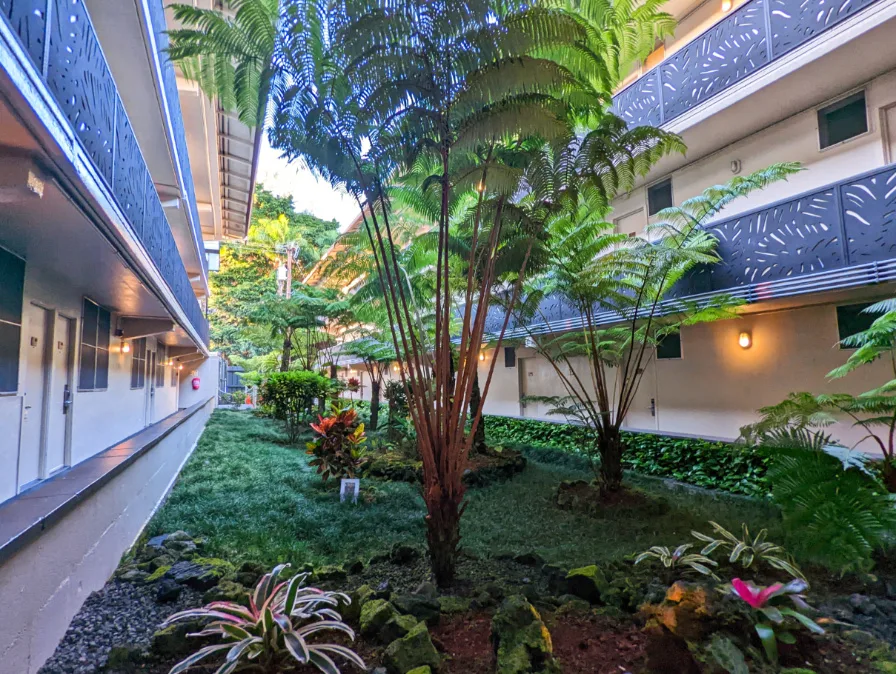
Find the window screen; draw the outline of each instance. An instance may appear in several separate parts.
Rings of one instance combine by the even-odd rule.
[[[82,308],[81,340],[80,351],[79,386],[80,391],[106,390],[108,386],[109,351],[111,321],[111,313],[91,300],[84,298]]]
[[[20,346],[25,264],[23,260],[0,248],[0,393],[15,393],[18,389],[19,355]]]
[[[818,123],[820,147],[823,149],[862,134],[868,131],[865,92],[861,91],[823,108],[818,111]]]
[[[836,307],[839,340],[842,340],[857,333],[867,330],[880,314],[863,313],[863,310],[871,305],[871,303],[856,304]],[[840,349],[848,349],[855,348],[840,345]]]
[[[680,333],[673,333],[665,336],[658,342],[656,351],[658,359],[679,359],[682,357],[681,344],[681,338]]]
[[[504,364],[506,368],[512,368],[516,367],[516,358],[515,347],[504,347]]]
[[[156,386],[157,388],[165,386],[165,364],[167,360],[167,346],[160,344],[157,347],[156,359],[157,357],[156,366]]]
[[[144,389],[146,372],[146,338],[141,338],[133,342],[132,347],[133,356],[131,370],[131,389]]]
[[[673,204],[671,179],[667,179],[649,187],[648,188],[648,215],[651,216],[664,209],[672,206]]]

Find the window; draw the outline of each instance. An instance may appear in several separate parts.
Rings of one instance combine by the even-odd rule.
[[[672,187],[671,179],[666,179],[647,188],[648,206],[648,216],[652,216],[663,209],[673,206]]]
[[[178,370],[176,365],[172,364],[171,371],[171,386],[176,388],[178,385]]]
[[[682,359],[681,341],[681,337],[680,333],[671,333],[662,338],[658,343],[656,349],[656,353],[657,359]]]
[[[826,148],[863,134],[868,131],[865,92],[861,91],[818,110],[818,125],[820,149]]]
[[[836,307],[838,330],[838,336],[841,341],[848,337],[868,329],[880,314],[862,313],[865,308],[869,307],[872,303],[856,304]],[[847,349],[854,348],[840,345],[840,349]]]
[[[23,260],[0,248],[0,393],[15,393],[18,389],[19,359],[25,265]]]
[[[160,344],[157,345],[156,362],[156,388],[165,387],[165,365],[167,358],[167,346]]]
[[[82,309],[79,384],[79,391],[88,391],[105,390],[108,386],[109,348],[111,321],[111,316],[110,312],[89,299],[84,298]]]
[[[504,366],[507,368],[512,368],[516,367],[516,356],[515,347],[504,347]]]
[[[144,389],[146,372],[146,338],[134,340],[132,347],[133,356],[131,370],[131,389]]]

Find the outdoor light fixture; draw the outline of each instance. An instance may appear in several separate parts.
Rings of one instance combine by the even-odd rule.
[[[744,349],[750,348],[752,344],[752,337],[750,331],[742,331],[739,335],[738,342],[740,347]]]
[[[397,372],[398,370],[399,372],[399,367],[396,363],[394,366],[393,364],[393,371]]]
[[[179,364],[178,366],[178,370],[183,370],[183,364]]]
[[[480,352],[479,355],[479,359],[480,361],[484,361],[485,359],[485,354],[482,352]]]
[[[723,0],[722,3],[721,7],[723,12],[727,12],[731,10],[733,5],[732,4],[732,0]]]
[[[122,353],[129,353],[130,351],[130,345],[128,341],[124,340],[122,340],[120,349]]]

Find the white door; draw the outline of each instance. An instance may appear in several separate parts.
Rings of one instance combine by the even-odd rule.
[[[72,383],[71,376],[73,339],[72,341],[73,321],[57,314],[55,321],[55,332],[51,346],[52,356],[52,377],[50,385],[50,395],[47,407],[47,429],[45,477],[65,467],[68,463],[66,459],[67,421],[70,410]]]
[[[28,305],[25,310],[26,322],[24,341],[24,368],[25,366],[22,434],[19,453],[18,492],[41,478],[41,458],[44,438],[43,412],[46,395],[48,348],[52,324],[50,320],[51,313],[45,309],[34,305]]]
[[[156,363],[156,351],[147,351],[146,356],[146,374],[145,378],[147,395],[146,396],[146,419],[145,426],[151,425],[154,421],[155,412],[154,407],[155,407]]]

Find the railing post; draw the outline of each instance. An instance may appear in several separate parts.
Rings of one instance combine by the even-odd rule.
[[[659,103],[659,123],[660,127],[665,121],[664,102],[664,96],[662,78],[662,62],[655,67],[657,92]]]
[[[51,27],[51,23],[53,19],[54,0],[46,0],[45,23],[43,50],[43,56],[41,66],[41,76],[44,81],[47,81],[49,58]]]
[[[772,62],[774,58],[773,47],[773,37],[771,27],[771,9],[770,5],[772,0],[763,0],[763,9],[764,23],[767,47],[767,63]]]
[[[836,214],[839,236],[844,267],[852,266],[851,257],[846,233],[845,218],[842,201],[842,184],[838,184],[833,188],[834,198],[834,210]]]

